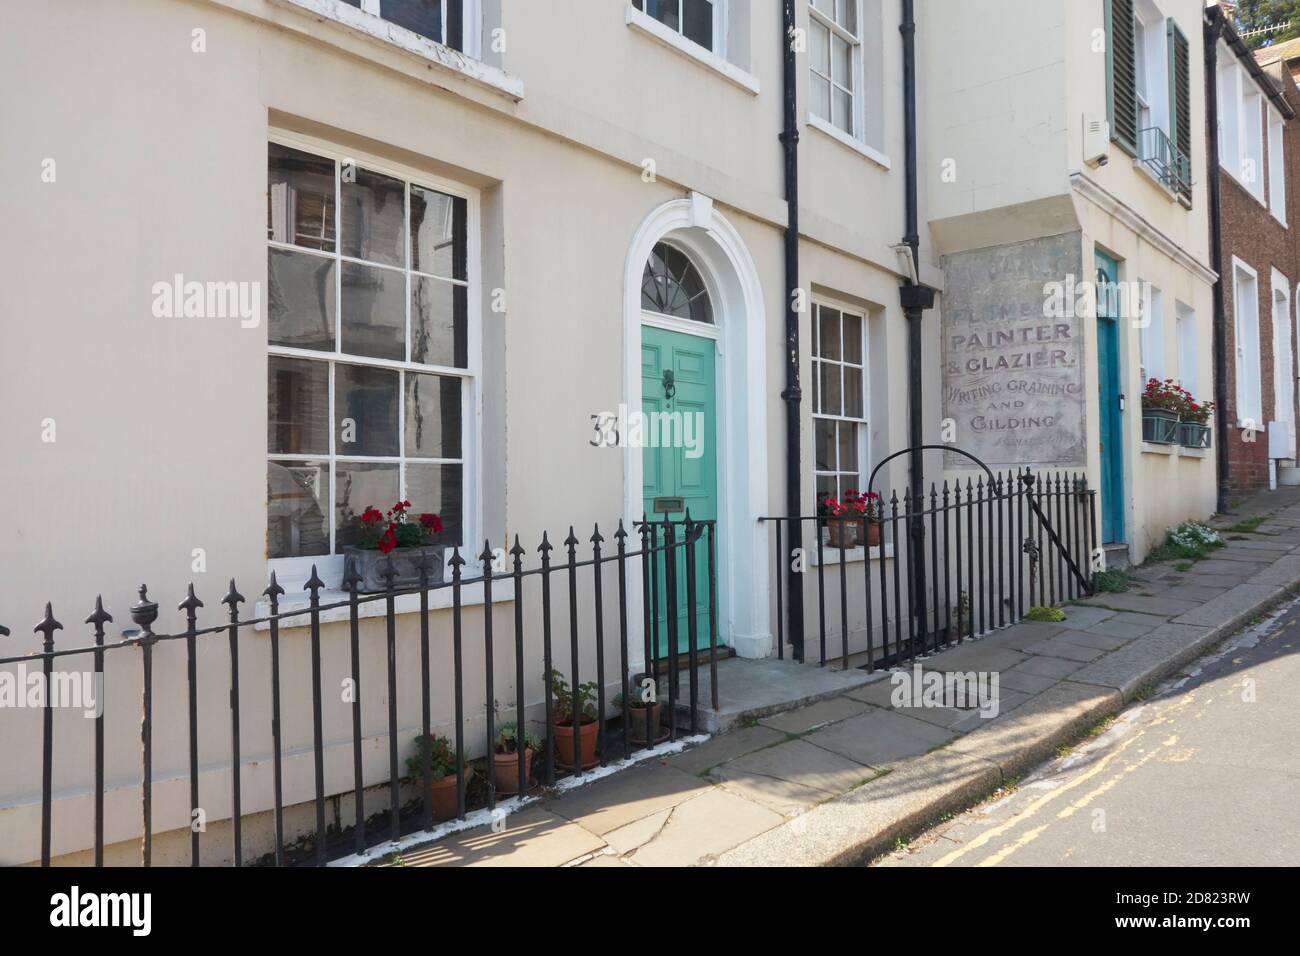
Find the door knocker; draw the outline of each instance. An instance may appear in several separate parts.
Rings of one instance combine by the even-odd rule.
[[[662,380],[664,391],[666,401],[670,403],[675,396],[675,383],[674,374],[671,369],[664,369],[662,376]]]

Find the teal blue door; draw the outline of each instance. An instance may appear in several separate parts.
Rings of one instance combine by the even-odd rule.
[[[1115,260],[1100,252],[1096,252],[1098,302],[1097,313],[1099,419],[1100,443],[1101,539],[1103,544],[1118,543],[1125,541],[1124,514],[1124,470],[1121,407],[1120,320],[1117,311],[1118,297],[1107,292],[1116,288],[1118,269]]]
[[[709,338],[646,326],[642,327],[643,441],[644,511],[651,520],[661,520],[666,516],[655,513],[655,499],[682,498],[683,512],[667,516],[681,522],[688,508],[692,519],[717,519],[717,482],[715,342]],[[658,561],[655,632],[658,636],[658,655],[667,654],[668,614],[676,616],[679,652],[689,650],[689,638],[685,548],[675,550],[677,593],[676,608],[667,608],[664,560]],[[696,552],[696,610],[697,648],[707,647],[709,632],[709,588],[706,545],[701,543]],[[676,526],[677,541],[682,541],[683,528]]]

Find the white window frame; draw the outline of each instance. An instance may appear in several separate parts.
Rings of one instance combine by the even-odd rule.
[[[1276,269],[1271,268],[1271,294],[1273,349],[1274,409],[1271,419],[1288,423],[1290,433],[1294,441],[1296,389],[1296,374],[1291,337],[1292,331],[1292,314],[1290,280]]]
[[[631,0],[627,0],[625,8],[625,22],[627,26],[653,39],[670,50],[712,71],[750,95],[757,96],[760,92],[760,83],[756,77],[727,59],[728,37],[731,13],[728,0],[713,0],[715,21],[714,34],[715,47],[723,51],[711,50],[691,40],[679,31],[671,28],[637,8]]]
[[[637,1],[645,4],[646,0],[629,0],[631,8],[636,12],[660,25],[666,31],[676,33],[682,41],[724,60],[727,56],[727,45],[728,5],[731,0],[704,0],[711,3],[713,16],[713,47],[705,47],[684,34],[684,19],[682,15],[683,0],[658,0],[658,2],[676,2],[678,6],[678,25],[675,30],[643,10],[636,7]]]
[[[820,309],[826,308],[860,318],[862,350],[860,370],[862,374],[862,417],[828,414],[817,411],[815,405],[812,411],[814,448],[813,461],[814,494],[820,496],[815,487],[819,477],[839,477],[848,473],[840,470],[826,471],[818,469],[816,458],[816,421],[821,420],[852,423],[857,426],[858,464],[858,492],[866,492],[866,480],[870,473],[870,433],[871,415],[869,369],[869,311],[859,306],[837,301],[824,296],[816,296],[812,302],[811,320],[817,324],[816,332],[818,348],[810,350],[811,372],[817,384],[819,401],[821,397],[819,367],[824,362],[820,357]],[[840,359],[825,360],[825,364],[838,366],[841,370],[841,396],[843,400],[843,368],[859,368],[858,364],[844,361],[843,338],[843,322],[841,317]],[[836,464],[838,465],[839,448],[837,439],[835,446]]]
[[[1234,52],[1222,42],[1218,51],[1220,59],[1217,94],[1220,165],[1236,179],[1241,182],[1241,86],[1242,72]]]
[[[313,564],[328,585],[342,575],[344,555],[333,553],[337,532],[334,466],[338,461],[376,463],[460,463],[462,470],[461,504],[462,554],[470,568],[478,565],[476,542],[483,540],[480,464],[482,457],[482,387],[480,263],[481,237],[480,194],[477,189],[357,150],[345,150],[325,140],[273,128],[266,140],[316,155],[335,162],[335,249],[327,252],[267,239],[265,247],[303,253],[334,261],[335,343],[334,352],[267,344],[268,355],[328,363],[328,412],[329,446],[327,454],[267,453],[266,461],[328,460],[331,478],[328,498],[329,553],[314,556],[268,558],[268,572],[274,569],[281,584],[291,590],[309,578]],[[435,278],[466,288],[466,368],[460,368],[355,355],[342,351],[342,263],[352,262],[401,272],[405,275],[426,275],[412,272],[409,197],[412,184],[464,199],[466,203],[466,280]],[[461,413],[461,459],[406,458],[405,453],[405,385],[399,375],[397,423],[398,457],[338,455],[335,415],[335,370],[339,363],[460,378],[463,382]],[[401,180],[405,183],[406,261],[402,267],[390,267],[342,254],[342,234],[340,165],[345,162]],[[408,355],[410,347],[411,299],[408,286],[405,302],[405,333]],[[399,500],[406,496],[405,469],[399,467]],[[372,502],[383,510],[392,503]]]
[[[1268,136],[1267,151],[1268,173],[1268,204],[1274,218],[1286,226],[1287,220],[1285,171],[1285,124],[1282,116],[1275,107],[1269,104],[1268,109]]]
[[[1142,306],[1144,323],[1139,327],[1139,362],[1143,388],[1149,379],[1156,378],[1163,382],[1166,377],[1165,371],[1163,294],[1159,288],[1144,282]]]
[[[853,6],[856,34],[845,29],[810,2],[808,4],[809,28],[810,34],[814,21],[827,29],[830,35],[828,49],[833,75],[833,38],[838,37],[848,43],[852,51],[849,81],[852,85],[848,88],[836,83],[832,76],[825,76],[815,69],[810,60],[809,65],[810,85],[812,74],[825,79],[831,88],[828,112],[832,115],[822,116],[813,108],[811,92],[809,96],[810,105],[809,116],[835,131],[858,143],[864,141],[865,129],[864,102],[865,98],[864,57],[864,12],[862,0],[847,0]],[[836,88],[847,92],[850,98],[849,129],[845,130],[834,123],[834,92]]]
[[[1178,383],[1200,401],[1207,397],[1198,393],[1199,387],[1196,314],[1192,308],[1181,302],[1175,303],[1178,367]]]
[[[1253,88],[1248,92],[1244,93],[1242,111],[1243,131],[1240,181],[1260,202],[1264,202],[1266,171],[1264,149],[1264,114],[1265,98],[1262,92]]]
[[[1248,420],[1253,422],[1256,430],[1263,431],[1260,347],[1260,300],[1257,270],[1233,255],[1233,331],[1236,386],[1235,390],[1238,427],[1243,427]],[[1248,279],[1254,293],[1254,310],[1242,309],[1241,292],[1241,277]]]

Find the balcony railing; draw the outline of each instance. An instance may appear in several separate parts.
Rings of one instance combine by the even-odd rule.
[[[1168,189],[1181,197],[1190,197],[1191,185],[1191,169],[1190,158],[1174,144],[1164,130],[1158,127],[1149,127],[1142,130],[1140,136],[1140,160],[1155,177]]]

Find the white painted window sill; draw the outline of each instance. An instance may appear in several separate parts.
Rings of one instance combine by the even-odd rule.
[[[660,22],[628,4],[626,8],[625,22],[628,26],[659,42],[675,52],[709,69],[736,86],[753,95],[758,95],[760,91],[759,82],[757,78],[709,50],[690,40]]]
[[[386,616],[387,600],[381,595],[362,595],[358,605],[358,619],[382,617]],[[477,606],[485,604],[482,579],[462,583],[461,594],[462,607]],[[492,589],[493,604],[511,602],[514,598],[514,583],[511,577],[494,578]],[[439,610],[452,608],[454,590],[450,587],[441,587],[428,593],[429,610]],[[394,611],[400,615],[420,612],[420,595],[416,593],[398,594],[394,599]],[[279,601],[279,611],[282,616],[289,612],[308,611],[311,605],[310,598],[304,594]],[[344,606],[320,611],[321,624],[350,620],[350,607]],[[319,592],[320,605],[349,601],[349,595],[345,590],[324,589]],[[280,631],[310,627],[310,613],[304,613],[299,616],[280,620]],[[270,603],[260,599],[255,606],[255,617],[262,618],[270,614]],[[255,625],[255,631],[269,631],[269,622],[261,621]]]
[[[1155,443],[1145,441],[1141,442],[1141,453],[1157,455],[1166,457],[1202,459],[1207,457],[1208,449],[1190,447],[1174,444]]]
[[[518,101],[524,97],[524,84],[521,79],[491,65],[350,5],[342,0],[270,0],[280,5],[294,8],[352,32],[395,47],[450,75],[455,75],[479,86]]]
[[[807,125],[829,137],[841,145],[887,170],[891,169],[891,161],[889,157],[847,133],[813,113],[808,113],[806,120]]]
[[[842,562],[846,564],[858,563],[866,560],[865,549],[861,547],[845,550],[823,547],[822,552],[822,563],[827,566],[837,565]],[[870,548],[870,561],[876,561],[894,558],[894,544],[887,543],[882,546],[878,546]],[[809,562],[811,566],[818,567],[818,553],[814,544],[809,556]]]

